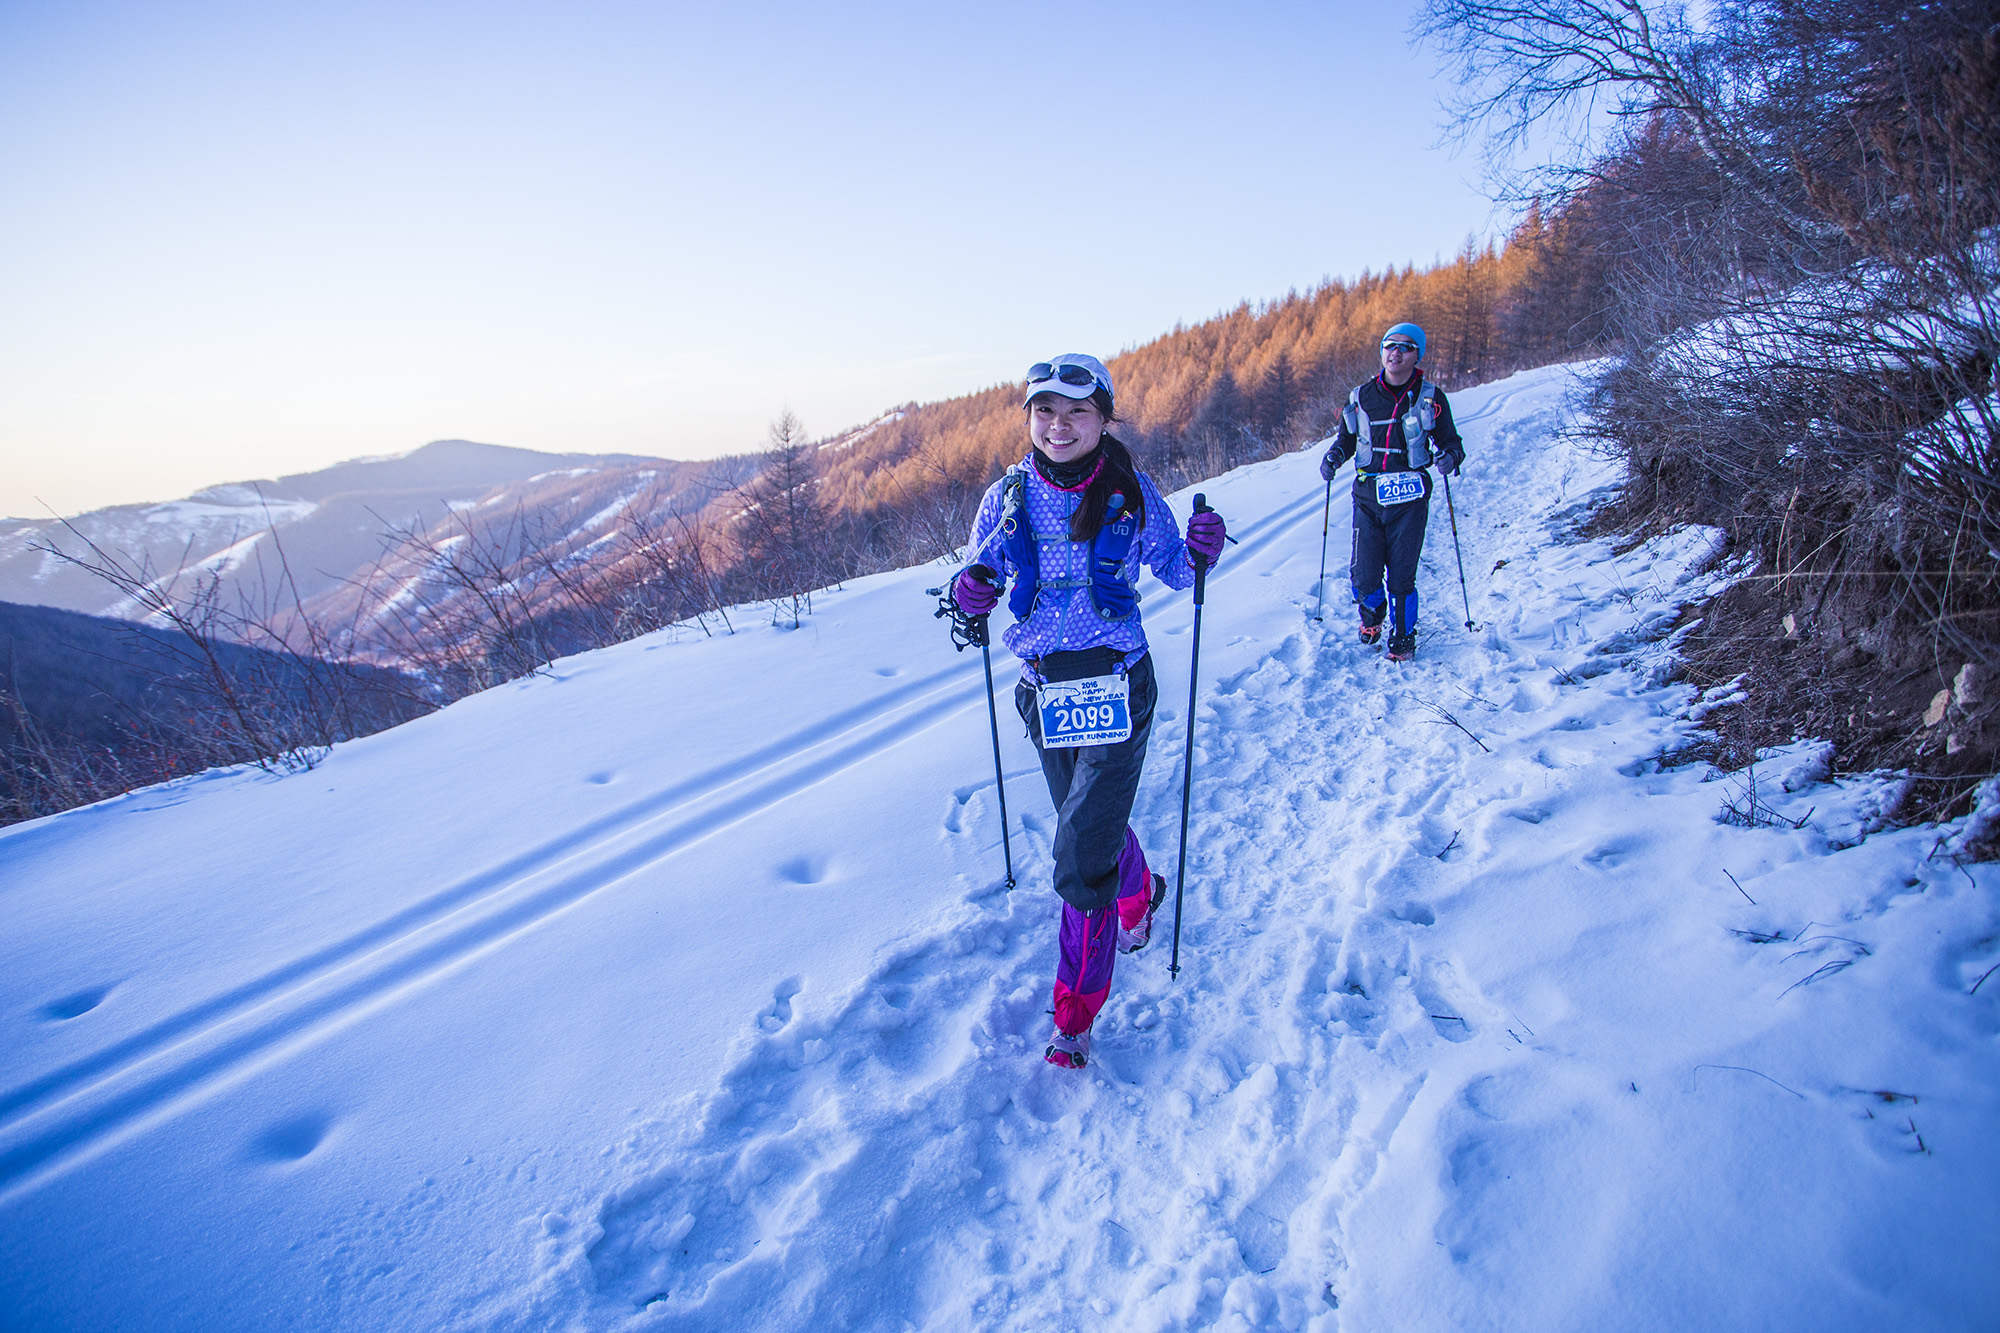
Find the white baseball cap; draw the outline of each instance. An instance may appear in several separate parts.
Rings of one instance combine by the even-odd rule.
[[[1115,400],[1110,373],[1097,358],[1084,354],[1066,353],[1035,363],[1028,371],[1024,405],[1038,394],[1050,392],[1073,399],[1089,398],[1100,387],[1107,397]]]

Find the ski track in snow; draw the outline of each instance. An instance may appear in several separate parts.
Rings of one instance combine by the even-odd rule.
[[[713,1094],[643,1157],[673,1161],[595,1204],[580,1247],[552,1249],[546,1292],[517,1327],[574,1321],[662,1328],[845,1326],[1075,1328],[1081,1310],[1120,1328],[1337,1326],[1350,1217],[1436,1066],[1458,1048],[1532,1042],[1527,1026],[1426,945],[1447,863],[1477,858],[1494,823],[1554,817],[1551,778],[1589,738],[1568,705],[1594,677],[1654,648],[1679,601],[1648,607],[1566,684],[1538,650],[1587,648],[1592,632],[1561,620],[1562,592],[1518,608],[1493,595],[1476,639],[1462,629],[1448,523],[1435,512],[1420,582],[1426,594],[1423,657],[1398,669],[1352,641],[1342,553],[1330,551],[1327,623],[1301,625],[1249,667],[1204,684],[1198,706],[1181,978],[1168,981],[1172,894],[1147,951],[1120,959],[1090,1067],[1080,1074],[1043,1065],[1056,910],[1046,884],[1047,802],[1036,772],[1015,787],[1017,892],[976,885],[933,934],[906,942],[852,997],[806,1019],[779,993]],[[1155,867],[1172,878],[1185,707],[1165,689],[1136,816]],[[1294,577],[1326,499],[1315,489],[1241,537],[1209,588],[1212,607],[1234,578]],[[1452,1159],[1456,1187],[1474,1209],[1507,1116],[1548,1098],[1489,1075],[1463,1095],[1476,1123]],[[1503,755],[1508,778],[1480,780],[1505,797],[1471,808],[1461,767],[1479,748],[1446,714]],[[956,793],[949,835],[992,839],[991,782]],[[1539,558],[1551,586],[1591,556],[1517,533],[1516,564]],[[1156,649],[1185,634],[1184,601],[1151,620]],[[1459,515],[1461,535],[1472,549],[1502,549],[1505,538]],[[1088,1253],[1076,1253],[1076,1218],[1101,1218]],[[1477,1235],[1447,1223],[1438,1243],[1472,1247]],[[1534,446],[1525,439],[1481,441],[1483,454]],[[1410,742],[1436,727],[1463,743]],[[1467,423],[1504,411],[1504,393]]]
[[[596,892],[628,879],[676,852],[935,725],[941,708],[971,706],[984,683],[972,664],[957,663],[791,733],[731,763],[697,774],[431,895],[389,918],[19,1086],[0,1091],[0,1198],[167,1115],[184,1100],[204,1097],[239,1076],[452,970]],[[89,995],[53,1001],[49,1013],[67,1018],[92,1006]],[[794,867],[792,878],[811,877],[810,867]]]

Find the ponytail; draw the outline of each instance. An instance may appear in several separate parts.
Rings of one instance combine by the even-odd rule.
[[[1113,495],[1122,496],[1120,511],[1132,513],[1142,527],[1144,522],[1144,501],[1135,464],[1127,447],[1107,431],[1101,438],[1100,449],[1103,464],[1088,486],[1071,518],[1069,536],[1073,542],[1092,542],[1102,527],[1117,516],[1108,512]]]

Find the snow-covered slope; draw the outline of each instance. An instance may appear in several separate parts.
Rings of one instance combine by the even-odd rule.
[[[1204,618],[1180,977],[1169,979],[1170,931],[1120,965],[1088,1070],[1043,1065],[1056,906],[1046,884],[1050,814],[1032,752],[1000,702],[1012,851],[1022,886],[1007,893],[980,659],[952,653],[923,593],[937,567],[871,578],[819,599],[803,630],[653,637],[587,656],[337,751],[309,774],[216,773],[0,832],[0,1315],[7,1327],[1480,1329],[1980,1327],[1999,1322],[2000,986],[2000,871],[1953,861],[1950,830],[1875,831],[1888,781],[1829,778],[1809,741],[1734,777],[1663,764],[1704,704],[1665,679],[1675,610],[1709,584],[1707,535],[1691,532],[1625,554],[1566,535],[1611,471],[1552,442],[1566,377],[1546,370],[1454,396],[1472,458],[1455,496],[1477,630],[1465,630],[1445,513],[1426,553],[1423,656],[1398,669],[1353,642],[1339,577],[1313,621],[1324,497],[1311,448],[1204,487],[1239,539],[1210,583]],[[1188,598],[1152,586],[1146,604],[1163,699],[1135,821],[1157,866],[1174,873],[1192,618]],[[1347,505],[1335,489],[1329,565],[1342,566]]]
[[[293,591],[328,628],[366,622],[370,601],[359,591],[385,557],[392,530],[452,531],[454,510],[507,516],[522,508],[535,515],[551,548],[597,535],[566,530],[562,521],[653,490],[664,501],[706,470],[700,465],[625,455],[558,454],[449,439],[392,457],[354,460],[309,473],[211,487],[180,501],[104,508],[61,521],[0,520],[0,600],[127,619],[144,619],[148,608],[74,562],[49,553],[51,548],[84,560],[92,543],[136,573],[170,584],[184,570],[176,589],[185,600],[208,575],[219,581],[221,606],[234,610],[241,602],[276,618],[290,611]]]

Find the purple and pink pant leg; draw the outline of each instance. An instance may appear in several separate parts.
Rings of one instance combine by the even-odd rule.
[[[1113,905],[1085,913],[1066,902],[1062,904],[1057,978],[1054,987],[1054,1013],[1056,1026],[1066,1033],[1077,1034],[1088,1029],[1107,1000],[1117,951],[1119,925],[1130,929],[1143,920],[1151,902],[1152,875],[1135,833],[1128,826],[1118,858],[1119,888]]]

